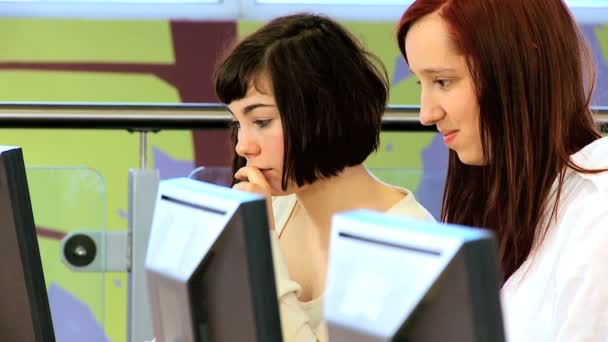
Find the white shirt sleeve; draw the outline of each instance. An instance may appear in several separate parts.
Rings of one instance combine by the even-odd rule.
[[[576,233],[571,235],[560,256],[557,268],[554,316],[555,328],[555,342],[598,341],[608,341],[608,193],[599,192],[585,199],[583,203],[577,203],[578,211],[568,220],[569,224],[577,226]]]

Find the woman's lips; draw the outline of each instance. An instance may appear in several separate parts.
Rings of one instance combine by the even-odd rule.
[[[458,130],[448,130],[440,133],[443,135],[443,140],[446,145],[449,145],[456,137],[458,133]]]

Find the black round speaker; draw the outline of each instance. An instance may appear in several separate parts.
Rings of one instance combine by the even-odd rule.
[[[65,245],[64,250],[64,255],[67,261],[74,266],[83,267],[88,265],[95,259],[96,255],[96,245],[94,241],[88,236],[83,234],[76,234],[68,239]]]

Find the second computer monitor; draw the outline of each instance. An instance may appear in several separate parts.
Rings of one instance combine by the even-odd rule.
[[[333,217],[325,305],[325,315],[331,342],[378,342],[382,341],[445,342],[501,342],[505,340],[499,297],[499,279],[495,238],[491,233],[484,230],[411,220],[375,212],[361,210],[337,215]]]

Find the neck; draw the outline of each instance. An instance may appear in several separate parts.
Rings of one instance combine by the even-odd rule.
[[[301,207],[317,228],[325,231],[328,233],[332,217],[335,213],[350,210],[365,208],[380,210],[384,210],[388,209],[383,201],[378,201],[378,197],[387,192],[387,186],[371,175],[364,165],[360,164],[355,166],[345,168],[339,175],[325,179],[320,179],[313,183],[304,187],[296,193],[297,199]]]

